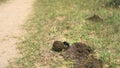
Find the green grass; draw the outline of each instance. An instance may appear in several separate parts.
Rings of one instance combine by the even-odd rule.
[[[101,0],[98,2],[95,1],[97,0],[36,0],[35,4],[34,5],[34,12],[33,16],[29,19],[27,25],[26,23],[25,28],[27,31],[28,32],[24,39],[20,44],[19,48],[23,57],[17,60],[16,63],[11,64],[10,67],[11,68],[57,68],[69,68],[69,66],[71,63],[71,62],[63,60],[64,59],[60,57],[59,54],[51,52],[50,49],[54,40],[59,40],[63,41],[66,40],[71,43],[83,41],[82,40],[87,41],[86,42],[87,44],[94,48],[95,48],[95,55],[102,60],[104,64],[104,68],[119,68],[120,66],[120,48],[119,50],[120,44],[120,22],[119,24],[120,18],[119,20],[120,14],[120,10],[116,8],[107,8],[101,6],[107,2],[108,1]],[[103,20],[104,21],[96,21],[98,22],[92,21],[87,20],[85,19],[93,15],[96,14],[100,16]]]

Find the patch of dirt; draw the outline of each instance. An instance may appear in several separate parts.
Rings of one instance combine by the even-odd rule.
[[[91,21],[100,22],[104,20],[99,16],[95,14],[94,15],[86,19]]]
[[[0,6],[0,68],[6,68],[6,66],[7,66],[9,62],[8,61],[14,58],[19,58],[17,57],[21,55],[17,54],[20,52],[17,49],[17,45],[16,43],[20,41],[18,38],[19,37],[21,37],[24,33],[24,31],[23,31],[21,26],[24,24],[27,18],[27,17],[31,11],[32,10],[32,6],[33,0],[9,0],[9,1],[1,5]]]
[[[93,54],[92,56],[94,50],[92,49],[90,49],[92,48],[87,45],[83,43],[78,43],[80,42],[76,43],[75,42],[72,46],[71,44],[71,47],[61,53],[61,57],[62,56],[66,59],[64,60],[68,60],[73,61],[74,65],[73,63],[74,67],[75,68],[102,68],[102,61],[98,59],[94,58]]]

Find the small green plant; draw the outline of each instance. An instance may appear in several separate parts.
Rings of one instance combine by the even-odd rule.
[[[120,7],[120,0],[110,0],[107,4],[106,2],[106,6],[116,7]]]

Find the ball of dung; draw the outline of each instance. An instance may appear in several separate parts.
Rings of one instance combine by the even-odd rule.
[[[65,41],[64,42],[58,41],[54,41],[52,48],[53,51],[59,52],[65,50],[69,48],[69,43]]]

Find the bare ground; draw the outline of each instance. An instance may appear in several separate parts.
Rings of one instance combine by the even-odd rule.
[[[27,17],[30,13],[32,9],[32,6],[33,0],[9,0],[7,3],[0,5],[0,68],[6,68],[7,64],[8,66],[8,61],[14,58],[17,58],[19,55],[20,57],[19,52],[16,47],[17,47],[17,44],[16,43],[20,41],[18,38],[19,37],[21,37],[24,33],[24,31],[23,31],[21,26],[24,24],[27,19]]]

